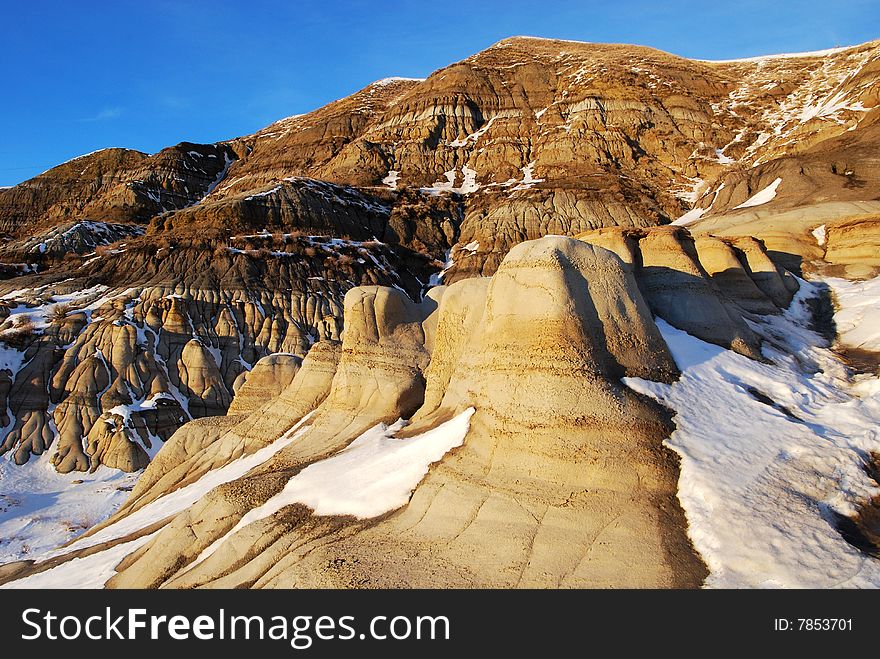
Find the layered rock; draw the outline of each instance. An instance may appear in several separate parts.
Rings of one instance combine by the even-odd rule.
[[[173,244],[156,253],[155,247],[133,245],[111,256],[91,261],[62,282],[15,292],[20,304],[30,305],[47,326],[22,335],[18,313],[0,325],[0,339],[23,341],[22,368],[10,375],[7,417],[13,417],[0,451],[13,451],[18,464],[52,447],[52,460],[59,471],[95,469],[100,463],[127,470],[139,470],[181,424],[193,418],[226,414],[240,378],[265,356],[276,353],[290,353],[262,364],[254,375],[253,387],[245,386],[240,408],[231,413],[259,408],[248,389],[262,388],[257,395],[272,398],[293,378],[295,364],[317,339],[338,340],[341,334],[344,293],[356,284],[382,283],[408,287],[415,296],[428,276],[422,268],[431,261],[414,253],[404,259],[386,245],[319,238],[257,236],[241,244],[260,249]],[[130,285],[113,289],[98,282],[126,282]],[[268,386],[266,369],[274,372],[275,383]],[[413,271],[407,263],[422,264]],[[63,305],[56,298],[73,300]]]
[[[780,307],[787,306],[787,300],[782,300],[779,306],[758,285],[751,268],[747,271],[748,263],[746,256],[734,243],[710,236],[701,236],[696,238],[695,245],[700,264],[719,290],[723,291],[735,304],[745,311],[761,315],[777,313]]]
[[[399,243],[440,259],[455,244],[446,282],[477,274],[491,275],[512,245],[550,233],[571,235],[605,226],[645,227],[674,220],[695,204],[706,221],[731,214],[738,223],[748,222],[754,207],[738,208],[756,193],[777,186],[768,206],[777,210],[830,201],[855,204],[871,202],[878,173],[876,164],[878,45],[874,42],[818,56],[770,57],[728,62],[691,61],[647,48],[512,37],[421,80],[386,79],[310,113],[281,120],[259,132],[216,145],[181,144],[151,156],[114,148],[83,156],[0,194],[0,224],[13,233],[80,219],[151,220],[154,234],[186,233],[224,238],[231,232],[270,229],[318,232]],[[784,259],[791,232],[784,227],[775,237],[742,230],[736,235],[756,235]],[[814,244],[806,262],[822,256]],[[790,259],[783,264],[794,270],[799,264]]]
[[[578,239],[613,250],[634,274],[641,291],[654,313],[674,326],[702,339],[732,349],[753,358],[761,359],[759,341],[742,316],[749,313],[777,313],[788,306],[798,285],[790,274],[774,265],[761,242],[753,239],[726,241],[710,237],[700,237],[696,242],[686,229],[679,227],[658,227],[646,230],[607,229],[579,234]]]
[[[862,215],[826,227],[826,240],[824,260],[839,269],[837,273],[852,277],[869,278],[880,274],[880,215]]]
[[[0,231],[15,235],[24,235],[37,229],[50,227],[70,221],[87,220],[118,222],[144,221],[159,213],[188,206],[198,201],[213,189],[235,157],[233,149],[226,145],[202,145],[183,142],[151,156],[137,151],[117,148],[105,149],[73,159],[17,186],[0,190]]]
[[[272,443],[323,402],[329,393],[341,353],[341,344],[331,341],[319,341],[309,351],[292,381],[277,398],[268,400],[257,410],[248,415],[235,414],[197,419],[182,426],[169,440],[140,478],[129,499],[118,514],[110,522],[141,507],[167,493],[196,481],[211,470],[217,469],[241,457],[251,454]]]
[[[302,364],[302,358],[295,355],[280,353],[274,353],[258,360],[251,371],[242,373],[233,384],[235,396],[228,410],[228,414],[232,415],[252,412],[261,407],[268,401],[277,398],[292,381]]]
[[[619,383],[624,374],[669,381],[678,373],[631,272],[612,252],[571,239],[547,238],[512,249],[493,279],[468,279],[441,290],[419,308],[391,289],[355,289],[346,296],[346,327],[341,358],[327,397],[305,421],[296,439],[240,480],[218,488],[170,522],[161,533],[121,563],[112,587],[172,586],[696,586],[706,572],[685,538],[683,517],[675,498],[677,467],[661,441],[672,430],[665,411]],[[412,424],[396,437],[418,442],[421,434],[469,408],[476,408],[463,446],[434,466],[403,509],[372,519],[315,516],[298,503],[238,526],[236,522],[284,487],[303,468],[339,451],[371,425],[412,415]],[[162,453],[146,472],[152,492],[161,484]],[[311,352],[282,398],[306,383]],[[234,435],[229,432],[201,448],[194,442],[191,462]],[[185,455],[186,425],[165,448]],[[291,428],[302,407],[281,424]],[[264,417],[274,402],[248,417]]]
[[[337,452],[376,423],[409,416],[421,405],[424,395],[423,371],[430,357],[424,347],[425,335],[421,325],[437,306],[431,298],[417,306],[396,289],[368,287],[351,289],[345,296],[347,325],[338,364],[327,396],[315,409],[305,433],[248,476],[215,489],[191,508],[177,516],[159,535],[131,559],[131,567],[116,577],[113,584],[124,587],[158,586],[170,578],[181,566],[193,560],[214,541],[230,530],[243,515],[281,490],[287,481],[310,463]],[[323,381],[321,369],[307,368],[308,357],[289,388],[312,390]]]
[[[80,254],[94,253],[96,248],[123,241],[127,238],[144,234],[144,228],[137,225],[87,221],[81,221],[60,224],[35,235],[29,235],[6,243],[2,248],[3,258],[33,262],[48,259],[60,259],[69,254]]]

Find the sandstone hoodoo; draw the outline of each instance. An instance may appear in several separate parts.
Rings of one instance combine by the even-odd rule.
[[[317,407],[298,439],[239,481],[229,483],[174,519],[111,583],[121,587],[218,585],[333,586],[502,586],[699,585],[705,571],[686,539],[684,518],[675,500],[676,461],[660,443],[671,429],[666,411],[620,385],[623,374],[670,381],[678,373],[634,280],[613,253],[569,238],[544,238],[512,249],[493,279],[459,281],[418,309],[393,289],[355,289],[346,294],[346,325],[340,361],[326,399]],[[328,516],[308,515],[307,503],[284,495],[310,469],[350,449],[374,425],[412,416],[412,422],[386,442],[415,443],[473,409],[464,443],[418,482],[407,507],[364,518],[356,508]],[[346,499],[345,484],[357,477],[343,472],[323,496]],[[426,320],[436,314],[436,333],[430,355],[426,347]],[[437,560],[446,568],[441,576],[427,568]],[[249,510],[268,512],[248,520]],[[650,356],[634,362],[635,353]]]
[[[0,194],[0,491],[0,558],[5,586],[215,587],[574,587],[824,586],[822,564],[844,585],[880,585],[880,561],[846,529],[861,528],[877,494],[863,457],[879,453],[876,315],[880,205],[878,165],[880,42],[822,52],[723,62],[689,60],[648,48],[513,37],[421,79],[388,78],[312,112],[281,120],[251,135],[207,145],[182,143],[153,154],[111,148],[73,159]],[[729,546],[746,516],[767,536]],[[90,497],[78,517],[61,509],[77,496]],[[47,496],[23,506],[30,490]]]

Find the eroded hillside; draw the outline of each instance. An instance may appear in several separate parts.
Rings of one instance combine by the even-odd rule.
[[[0,568],[0,579],[126,587],[359,586],[699,586],[704,580],[750,586],[730,565],[759,561],[763,547],[732,559],[691,486],[710,471],[702,429],[695,429],[678,394],[705,377],[708,399],[731,402],[732,437],[743,419],[767,414],[768,441],[797,435],[802,447],[832,440],[837,461],[768,464],[749,501],[789,501],[770,485],[780,472],[813,503],[794,517],[853,584],[874,583],[873,563],[857,564],[834,519],[861,519],[873,488],[859,462],[874,449],[862,430],[876,417],[872,389],[854,393],[852,373],[829,349],[836,332],[830,285],[840,297],[879,271],[878,42],[826,52],[723,62],[692,61],[643,47],[576,43],[516,37],[418,80],[390,78],[305,115],[286,118],[254,134],[211,145],[178,144],[152,156],[116,148],[83,156],[0,193],[1,271],[0,451],[21,469],[50,467],[91,484],[115,470],[140,473],[128,498],[79,523],[91,529],[64,550],[41,545],[30,559]],[[10,555],[27,559],[24,518],[14,518]],[[816,585],[789,568],[761,578],[789,585]],[[807,398],[768,384],[770,372],[809,389]],[[751,484],[747,469],[732,458],[731,473]],[[821,487],[800,477],[808,471],[823,475]],[[802,432],[780,431],[780,416]],[[731,489],[731,509],[746,496]]]

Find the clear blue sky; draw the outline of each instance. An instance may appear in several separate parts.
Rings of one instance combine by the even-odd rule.
[[[0,185],[12,185],[76,155],[113,145],[153,152],[182,140],[212,142],[252,132],[279,118],[308,111],[357,90],[372,81],[392,75],[420,77],[478,51],[507,36],[530,35],[600,42],[622,42],[649,45],[685,56],[716,59],[817,49],[859,43],[880,37],[880,4],[877,0],[729,1],[638,0],[570,1],[536,0],[402,1],[220,0],[60,1],[0,0],[0,74],[4,78],[0,100]]]

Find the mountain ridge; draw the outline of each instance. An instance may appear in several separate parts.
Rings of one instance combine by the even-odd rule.
[[[828,342],[834,335],[831,293],[880,274],[880,41],[818,53],[706,63],[644,47],[513,37],[417,80],[388,77],[304,115],[287,116],[254,133],[209,145],[181,143],[152,155],[112,148],[72,160],[0,194],[0,410],[2,467],[93,484],[117,471],[142,473],[126,503],[97,515],[83,536],[56,527],[28,558],[29,528],[14,516],[9,556],[25,559],[0,569],[0,580],[30,574],[26,581],[73,575],[71,557],[114,562],[81,583],[122,587],[615,586],[694,587],[720,575],[717,538],[726,536],[692,506],[710,495],[702,484],[717,445],[730,474],[723,497],[746,511],[758,501],[786,501],[809,537],[825,543],[843,571],[867,584],[877,576],[870,564],[854,568],[845,538],[815,512],[829,506],[870,529],[869,477],[860,464],[869,442],[857,432],[875,419],[873,404]],[[755,480],[734,449],[691,419],[686,408],[661,405],[704,377],[713,400],[731,404],[730,431],[771,474],[786,474],[786,487]],[[806,446],[834,443],[834,461],[815,464],[787,453],[777,436]],[[767,429],[767,447],[742,434],[754,419]],[[800,585],[796,569],[769,577]],[[766,530],[779,515],[757,515]],[[858,485],[844,489],[837,472]],[[811,331],[821,320],[826,338]]]

